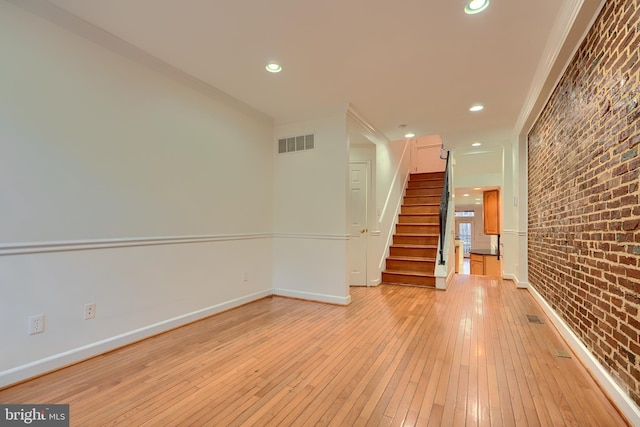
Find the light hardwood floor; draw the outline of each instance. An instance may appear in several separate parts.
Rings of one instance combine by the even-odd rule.
[[[276,297],[263,299],[13,387],[0,390],[0,403],[70,403],[71,426],[125,425],[130,426],[324,425],[345,426],[359,425],[512,426],[620,426],[627,425],[576,359],[556,357],[554,350],[569,350],[527,291],[515,289],[513,283],[485,277],[458,275],[448,291],[388,285],[371,288],[351,288],[353,304],[343,307]],[[545,324],[529,323],[526,315],[538,315]]]

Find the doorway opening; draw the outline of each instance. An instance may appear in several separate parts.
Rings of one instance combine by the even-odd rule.
[[[456,232],[456,239],[463,241],[463,252],[464,258],[469,258],[473,240],[473,227],[475,215],[475,210],[456,210],[455,214]]]
[[[458,224],[458,236],[459,240],[462,240],[463,244],[463,253],[465,258],[469,258],[470,254],[472,238],[472,223],[469,221],[463,221],[465,222],[460,221]]]

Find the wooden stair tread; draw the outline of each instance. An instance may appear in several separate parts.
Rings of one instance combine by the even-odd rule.
[[[401,256],[390,256],[386,258],[388,259],[386,260],[396,260],[407,261],[428,262],[435,262],[436,258],[421,257]]]
[[[421,203],[408,203],[406,202],[401,205],[403,206],[423,206],[423,204]],[[414,198],[423,197],[438,197],[436,196],[404,196],[407,197],[416,197]],[[440,204],[438,202],[438,209],[440,208]],[[432,204],[431,206],[433,206]]]
[[[405,270],[386,270],[383,272],[391,274],[396,274],[410,276],[423,277],[427,277],[432,278],[436,276],[432,273],[428,273],[415,271]]]
[[[410,174],[409,182],[410,181],[438,181],[443,182],[444,180],[444,175],[430,175],[414,174]]]
[[[430,233],[432,234],[426,233],[396,233],[393,235],[397,236],[408,237],[437,237],[440,235],[437,233]]]
[[[413,287],[429,289],[434,289],[436,288],[434,284],[416,284],[402,283],[398,283],[391,281],[384,281],[380,283],[384,285],[389,285],[396,286],[394,285],[402,286]]]
[[[393,244],[389,247],[399,248],[420,249],[437,249],[438,245],[422,245],[404,244],[400,243],[402,244]]]

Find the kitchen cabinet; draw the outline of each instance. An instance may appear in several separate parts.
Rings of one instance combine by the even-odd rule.
[[[498,257],[497,254],[487,250],[472,250],[470,256],[470,274],[483,275],[497,277],[502,277],[502,272],[501,261]]]
[[[485,255],[484,258],[484,275],[489,276],[498,277],[502,277],[501,260],[497,256],[493,255]]]
[[[472,253],[470,255],[470,274],[475,275],[484,275],[484,257],[485,256]]]
[[[484,229],[484,235],[498,235],[500,232],[500,222],[499,199],[499,190],[488,190],[483,193],[483,207]]]

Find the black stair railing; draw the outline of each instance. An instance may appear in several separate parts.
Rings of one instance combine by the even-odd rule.
[[[449,206],[449,152],[442,147],[440,153],[440,158],[446,161],[444,180],[439,213],[439,237],[440,241],[439,250],[439,265],[445,265],[444,252],[444,245],[446,234],[446,224]],[[447,157],[442,157],[444,152]]]

